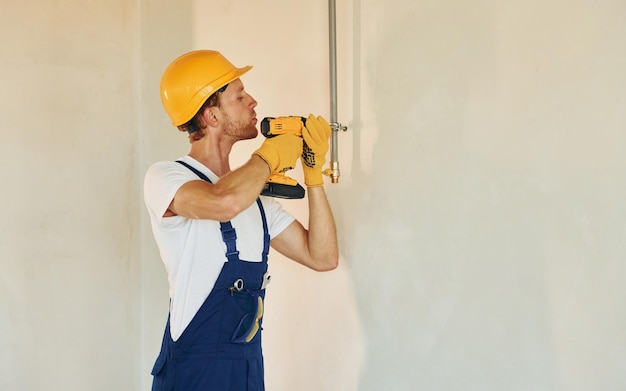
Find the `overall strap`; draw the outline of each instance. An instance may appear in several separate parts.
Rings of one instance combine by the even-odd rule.
[[[265,212],[260,197],[256,201],[259,208],[261,214],[264,233],[264,246],[262,254],[262,263],[268,263],[268,257],[270,245],[270,238],[268,226]]]
[[[192,166],[183,161],[177,160],[176,163],[178,163],[186,167],[193,172],[202,179],[210,183],[212,183],[210,179],[204,174]]]
[[[239,260],[239,253],[236,247],[236,241],[237,237],[236,232],[230,221],[225,222],[220,222],[220,228],[223,240],[225,242],[227,249],[226,256],[229,261],[234,261]],[[256,201],[261,214],[264,233],[264,246],[262,254],[262,262],[267,263],[270,243],[270,238],[265,211],[259,197]],[[186,167],[193,172],[199,177],[207,182],[212,183],[210,179],[204,174],[195,168],[183,161],[177,160],[176,162]]]

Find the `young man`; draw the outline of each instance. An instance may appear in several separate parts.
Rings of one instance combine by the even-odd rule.
[[[316,271],[333,270],[338,264],[338,253],[335,224],[323,187],[322,167],[328,147],[330,127],[322,117],[308,116],[302,137],[286,134],[266,139],[244,165],[232,171],[229,164],[229,154],[234,143],[257,136],[256,101],[246,92],[240,77],[252,67],[237,68],[218,52],[204,50],[187,53],[175,60],[164,72],[161,82],[161,100],[175,127],[189,134],[191,146],[189,154],[176,161],[154,163],[145,175],[144,195],[155,239],[168,274],[170,300],[170,312],[160,352],[153,369],[153,390],[220,390],[264,390],[261,326],[265,288],[269,280],[267,273],[267,256],[270,246],[287,257]],[[270,174],[294,168],[299,157],[302,161],[308,193],[309,217],[308,229],[283,210],[273,198],[259,196]]]

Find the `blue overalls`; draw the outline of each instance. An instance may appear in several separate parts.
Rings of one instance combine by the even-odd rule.
[[[224,265],[213,289],[190,323],[176,342],[171,339],[169,316],[165,329],[161,350],[152,370],[153,380],[152,391],[264,391],[264,370],[261,343],[261,327],[265,286],[268,280],[267,273],[267,259],[270,241],[266,217],[261,201],[256,199],[262,219],[264,232],[264,247],[262,255],[262,262],[251,262],[240,260],[236,245],[236,233],[230,222],[220,223],[220,229],[227,248],[227,261]],[[203,180],[210,181],[205,175],[183,162],[177,161],[196,173]]]

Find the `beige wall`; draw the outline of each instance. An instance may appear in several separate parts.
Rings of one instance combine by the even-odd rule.
[[[268,390],[504,390],[622,390],[626,385],[623,357],[626,353],[626,317],[621,309],[626,298],[626,236],[625,175],[626,7],[620,1],[541,1],[513,2],[440,0],[338,1],[339,119],[350,130],[340,135],[341,183],[327,186],[340,232],[342,266],[333,273],[315,274],[273,254],[264,334]],[[0,390],[147,390],[167,311],[167,286],[141,199],[142,174],[152,161],[175,158],[187,152],[188,141],[170,126],[157,98],[161,70],[177,55],[195,48],[219,49],[237,65],[255,65],[242,81],[259,103],[259,116],[328,114],[327,2],[270,0],[257,2],[205,1],[118,1],[23,2],[4,0],[0,17],[0,67],[3,76],[0,116],[4,216],[0,228]],[[238,145],[232,164],[242,163],[261,139]],[[306,222],[305,201],[284,201],[284,206]]]
[[[95,1],[31,2],[4,0],[0,8],[0,68],[2,77],[0,99],[0,154],[4,163],[0,172],[2,215],[0,231],[0,390],[134,390],[139,388],[140,371],[137,358],[141,328],[139,321],[140,268],[137,243],[140,211],[137,167],[138,85],[136,66],[138,15],[134,4],[119,0]]]
[[[350,267],[367,344],[367,357],[361,373],[359,390],[577,390],[620,389],[625,388],[626,318],[620,308],[626,297],[623,281],[626,274],[626,176],[626,110],[624,92],[626,88],[626,5],[615,1],[529,1],[525,2],[399,1],[381,2],[362,0],[359,8],[355,41],[359,46],[353,101],[358,111],[351,120],[354,154],[350,173],[332,200],[339,209],[344,255]]]

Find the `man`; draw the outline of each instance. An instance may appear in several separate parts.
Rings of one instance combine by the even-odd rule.
[[[261,326],[265,288],[270,279],[267,273],[267,256],[270,246],[287,257],[316,271],[333,270],[338,264],[338,253],[335,224],[323,187],[322,167],[328,147],[330,127],[322,117],[308,116],[302,138],[288,134],[267,138],[244,165],[234,170],[229,167],[229,156],[233,143],[257,137],[256,101],[246,92],[240,79],[251,67],[237,68],[218,52],[205,50],[187,53],[175,60],[165,71],[161,81],[161,99],[174,126],[190,135],[191,151],[175,162],[159,162],[150,167],[145,176],[145,201],[150,215],[153,232],[168,274],[170,301],[170,312],[160,353],[153,368],[153,390],[238,390],[264,390]],[[259,196],[270,174],[283,172],[294,167],[299,157],[302,161],[308,193],[309,217],[308,229],[283,210],[273,198]]]

